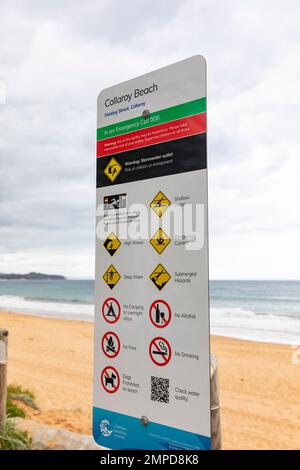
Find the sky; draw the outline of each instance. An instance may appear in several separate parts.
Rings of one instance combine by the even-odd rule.
[[[47,0],[0,0],[0,272],[20,272],[37,271],[62,274],[74,278],[92,278],[94,274],[95,220],[95,152],[96,98],[101,89],[199,53],[206,57],[208,68],[208,148],[209,182],[210,274],[211,279],[300,279],[300,107],[300,6],[298,1],[258,0],[244,1],[154,0],[150,2],[110,0]]]

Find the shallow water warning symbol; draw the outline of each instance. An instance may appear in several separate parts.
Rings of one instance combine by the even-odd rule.
[[[112,158],[104,170],[104,173],[111,182],[114,182],[118,176],[122,169],[122,167],[119,163],[115,158]]]
[[[171,240],[166,234],[163,230],[162,228],[159,228],[153,236],[150,241],[151,244],[159,254],[161,254],[169,244]]]
[[[160,366],[164,366],[168,364],[171,358],[172,352],[170,344],[165,338],[161,337],[156,337],[150,342],[149,349],[149,354],[151,359],[156,365]]]
[[[110,265],[108,269],[106,271],[103,276],[103,278],[106,283],[110,288],[111,289],[113,289],[120,279],[121,277],[119,273],[117,272],[116,268],[112,265]]]
[[[162,191],[159,191],[150,204],[150,206],[159,217],[163,217],[162,216],[167,209],[171,203],[171,201],[166,197]]]
[[[118,249],[121,245],[121,242],[116,235],[112,232],[106,239],[103,244],[103,245],[112,257],[114,254]]]
[[[162,264],[158,264],[157,266],[150,276],[151,280],[158,289],[158,290],[162,290],[163,288],[171,278],[171,276],[163,266]]]

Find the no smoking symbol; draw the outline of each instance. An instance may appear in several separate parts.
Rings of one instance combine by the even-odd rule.
[[[120,350],[120,341],[118,336],[113,332],[108,332],[103,335],[101,344],[103,352],[106,356],[110,358],[114,358],[119,354]]]
[[[162,300],[155,300],[151,305],[149,311],[150,320],[153,325],[158,328],[163,328],[169,325],[171,318],[171,309],[168,303]]]
[[[157,365],[160,366],[164,366],[168,364],[171,358],[172,352],[170,344],[165,338],[159,337],[155,337],[150,343],[149,348],[149,352],[151,360]]]
[[[118,389],[120,385],[120,378],[119,374],[115,368],[111,366],[109,366],[104,368],[101,374],[101,382],[103,387],[106,392],[111,393],[115,393]]]

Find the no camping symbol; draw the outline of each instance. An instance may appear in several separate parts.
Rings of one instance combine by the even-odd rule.
[[[101,377],[101,383],[104,389],[107,393],[115,393],[118,389],[120,385],[120,378],[119,374],[115,368],[111,366],[107,366],[102,370]]]
[[[113,332],[106,332],[103,336],[102,338],[101,345],[103,352],[108,358],[114,358],[119,354],[120,350],[120,341],[118,336]]]
[[[151,305],[149,310],[149,314],[150,320],[153,325],[158,328],[163,328],[169,325],[171,318],[171,309],[168,303],[163,300],[155,300]]]
[[[150,342],[149,349],[149,354],[152,361],[155,364],[159,366],[164,366],[168,364],[171,358],[172,352],[170,344],[165,338],[161,337],[156,337]]]
[[[105,321],[111,324],[115,323],[119,320],[121,313],[121,308],[120,304],[117,299],[111,297],[105,300],[102,305],[102,314]]]

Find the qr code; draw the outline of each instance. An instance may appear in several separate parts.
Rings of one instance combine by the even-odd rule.
[[[167,378],[163,378],[151,376],[151,399],[152,401],[156,401],[164,403],[169,403],[169,379]]]

